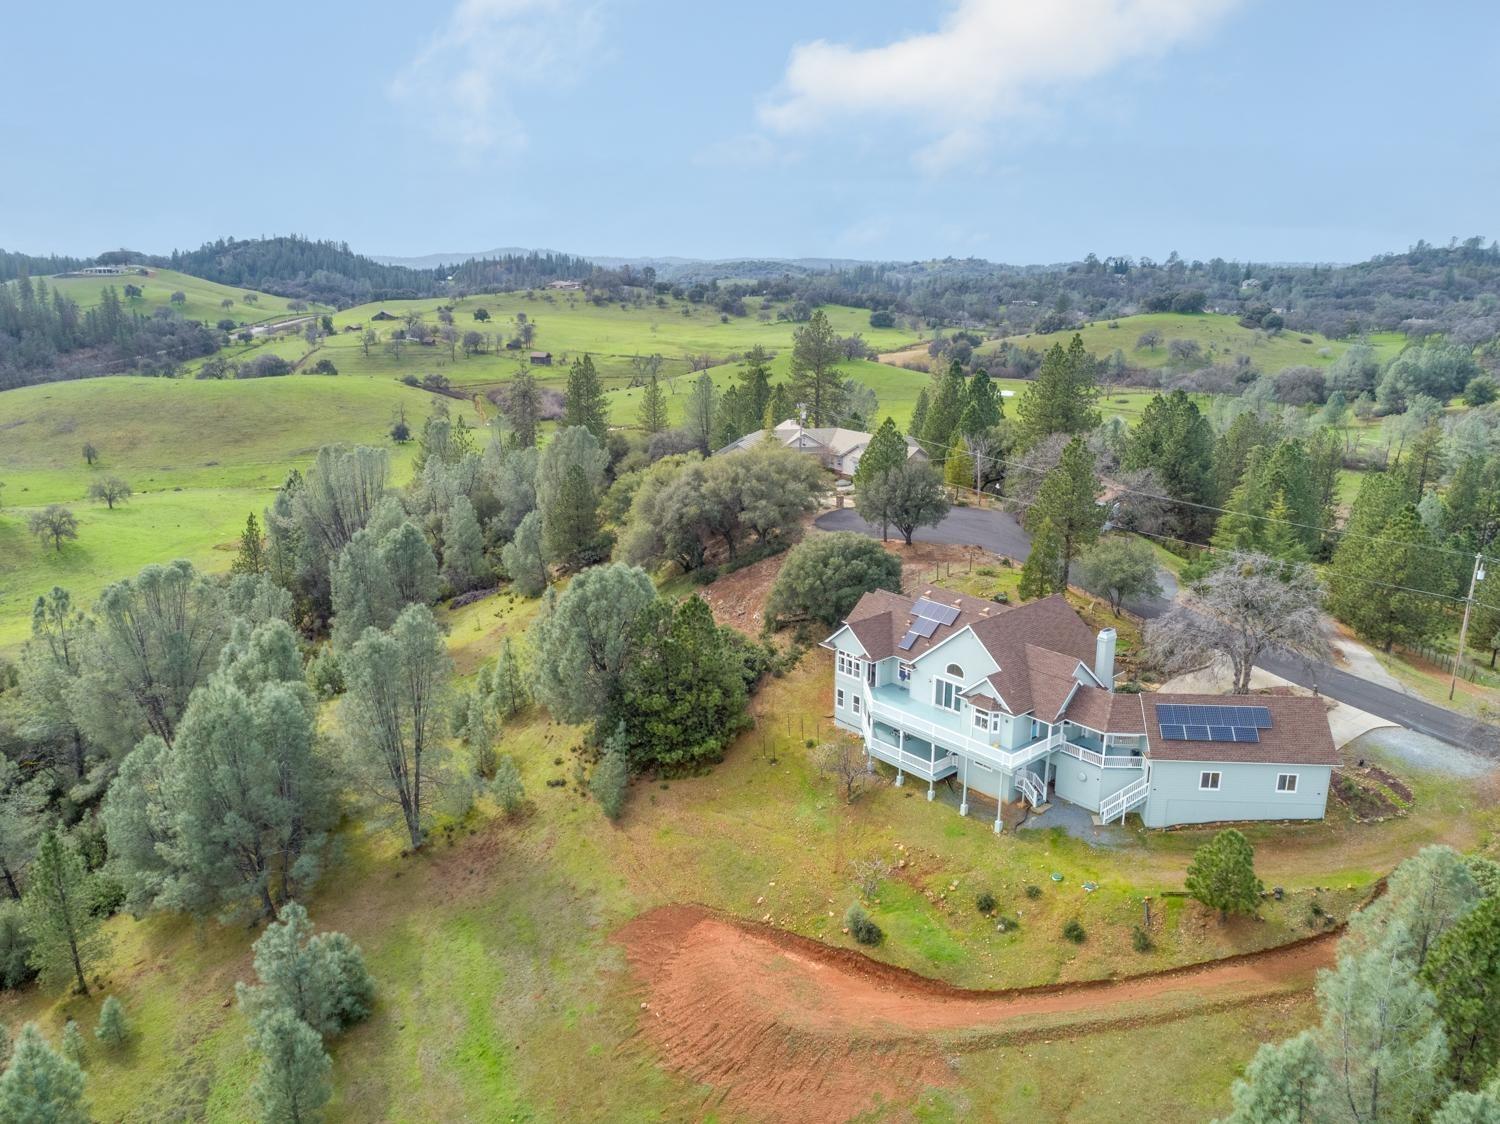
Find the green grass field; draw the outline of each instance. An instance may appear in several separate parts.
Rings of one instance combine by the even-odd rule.
[[[458,386],[489,387],[508,380],[533,349],[552,353],[553,366],[533,368],[542,383],[561,386],[571,360],[590,352],[607,385],[623,385],[630,380],[632,356],[662,355],[661,378],[687,374],[692,356],[708,356],[718,365],[758,344],[776,352],[789,349],[797,325],[789,321],[758,320],[753,299],[751,315],[723,320],[713,307],[665,298],[665,306],[595,306],[576,293],[513,293],[465,297],[453,302],[454,327],[461,333],[472,330],[491,335],[489,349],[471,356],[451,355],[447,345],[404,345],[398,358],[385,347],[392,329],[402,327],[401,318],[414,313],[438,328],[437,307],[450,303],[442,299],[385,302],[351,308],[334,315],[336,334],[323,340],[315,358],[331,358],[341,374],[391,378],[439,372]],[[867,311],[830,305],[824,309],[836,331],[844,335],[861,332],[873,347],[882,350],[908,345],[918,337],[899,330],[869,328]],[[523,313],[535,325],[535,336],[529,348],[507,351],[504,344],[517,330],[516,315]],[[307,354],[307,345],[298,337],[255,345],[270,348],[294,361]],[[366,355],[357,326],[377,330],[381,340]],[[399,318],[392,322],[375,322],[372,317],[382,311]],[[488,322],[474,320],[474,312],[482,307],[491,314]]]
[[[1313,333],[1282,331],[1274,335],[1241,327],[1233,316],[1208,313],[1200,314],[1151,313],[1109,321],[1096,321],[1079,330],[1088,351],[1104,359],[1119,348],[1132,366],[1156,368],[1169,364],[1168,342],[1174,339],[1194,339],[1213,362],[1227,362],[1240,355],[1247,356],[1260,371],[1273,374],[1286,367],[1298,365],[1321,366],[1331,365],[1354,341],[1334,341]],[[1398,333],[1379,333],[1368,340],[1381,360],[1393,358],[1405,344],[1405,337]],[[1032,334],[1010,337],[1009,342],[1043,351],[1059,340],[1065,344],[1073,333],[1067,332],[1044,336]],[[1140,336],[1149,331],[1159,332],[1163,342],[1154,348],[1137,347]],[[992,344],[980,350],[990,352]]]
[[[252,324],[292,315],[286,298],[223,285],[167,269],[153,269],[149,276],[127,275],[104,277],[72,277],[46,278],[48,285],[70,297],[84,310],[99,304],[105,288],[114,287],[128,310],[148,314],[157,307],[171,307],[187,318],[215,323],[222,318],[230,318],[241,324]],[[143,289],[141,298],[124,299],[125,284],[133,284]],[[169,297],[180,290],[187,299],[183,304],[172,304]],[[234,302],[228,309],[222,305],[224,299]],[[254,297],[253,302],[245,300],[248,293]]]
[[[125,376],[32,386],[0,394],[0,653],[12,652],[27,634],[31,603],[55,584],[68,588],[85,605],[107,584],[151,562],[185,557],[210,570],[226,568],[231,556],[219,548],[233,541],[250,511],[259,513],[291,467],[306,467],[320,445],[328,443],[372,444],[391,448],[394,478],[404,481],[413,449],[394,446],[386,435],[393,418],[403,406],[414,429],[432,407],[431,395],[386,380],[295,377],[225,382],[139,378]],[[37,542],[25,531],[28,512],[51,502],[69,505],[80,521],[79,538],[56,551]],[[85,499],[90,481],[106,474],[123,477],[137,493],[128,503],[112,511]],[[80,452],[85,441],[98,447],[100,461],[90,468]]]

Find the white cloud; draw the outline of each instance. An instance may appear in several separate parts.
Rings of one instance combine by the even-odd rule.
[[[520,150],[528,143],[526,128],[514,109],[513,94],[518,88],[546,83],[554,87],[567,82],[579,58],[587,57],[600,44],[601,28],[597,7],[574,0],[460,0],[443,25],[392,81],[388,90],[392,99],[424,115],[431,125],[472,152],[495,149]]]
[[[1045,111],[1048,95],[1099,76],[1127,62],[1152,58],[1210,28],[1240,0],[958,0],[936,31],[910,35],[884,46],[863,49],[821,41],[798,45],[792,51],[781,86],[760,108],[761,124],[778,134],[814,131],[840,119],[874,115],[901,115],[914,121],[933,138],[917,159],[942,164],[970,146],[994,123]]]

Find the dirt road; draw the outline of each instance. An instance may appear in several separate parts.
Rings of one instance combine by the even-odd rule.
[[[1337,933],[1328,933],[1280,948],[1145,976],[1005,991],[966,991],[802,937],[689,906],[670,906],[644,913],[617,933],[642,993],[640,1028],[669,1066],[720,1091],[721,1100],[740,1116],[770,1120],[843,1121],[883,1101],[902,1100],[954,1078],[948,1059],[967,1051],[1042,1037],[1053,1039],[1122,1026],[1158,1022],[1309,989],[1317,969],[1333,964]]]

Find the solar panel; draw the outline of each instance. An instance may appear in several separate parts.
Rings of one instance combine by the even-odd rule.
[[[899,649],[905,651],[912,648],[919,637],[917,633],[913,631],[908,631],[903,637],[898,645]]]
[[[1234,727],[1235,741],[1240,742],[1259,743],[1259,730],[1253,727]]]
[[[1250,727],[1267,730],[1273,726],[1269,708],[1262,706],[1159,704],[1156,708],[1158,721],[1163,723],[1204,726]]]
[[[1184,727],[1187,740],[1203,741],[1210,740],[1209,735],[1209,727],[1205,725],[1189,724]]]
[[[940,622],[929,618],[916,617],[910,626],[910,630],[913,634],[925,638],[930,638],[934,633]]]
[[[1184,729],[1180,724],[1164,724],[1160,726],[1161,735],[1164,740],[1186,740]]]
[[[915,604],[912,611],[916,616],[933,620],[942,625],[951,625],[959,615],[959,610],[956,606],[944,605],[924,597],[919,599]]]
[[[1211,726],[1208,728],[1210,741],[1235,741],[1234,728],[1227,726]]]

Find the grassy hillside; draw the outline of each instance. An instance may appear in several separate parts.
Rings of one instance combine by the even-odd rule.
[[[129,275],[105,277],[69,277],[47,278],[48,284],[71,298],[83,309],[99,304],[104,288],[113,287],[123,296],[125,284],[133,284],[143,289],[142,296],[124,302],[127,309],[148,315],[156,307],[173,307],[187,318],[215,323],[222,318],[231,318],[240,323],[251,324],[292,314],[285,298],[223,285],[167,269],[152,269],[149,276]],[[174,305],[170,302],[171,294],[179,291],[186,296],[186,303]],[[227,309],[221,304],[226,298],[234,303]],[[254,296],[253,302],[245,299],[248,292]]]
[[[553,353],[553,367],[534,369],[541,382],[562,385],[570,362],[585,352],[591,353],[607,384],[629,382],[632,356],[662,355],[664,377],[688,372],[692,356],[707,356],[720,363],[758,343],[772,350],[789,349],[797,323],[757,319],[757,301],[751,300],[751,315],[723,321],[717,309],[665,298],[665,307],[594,306],[576,294],[539,292],[470,296],[453,302],[436,299],[385,302],[348,309],[333,316],[336,334],[322,341],[315,358],[330,358],[342,374],[390,377],[437,372],[461,386],[491,386],[507,380],[532,349]],[[454,327],[461,333],[472,330],[491,335],[493,349],[470,356],[450,357],[448,345],[405,345],[397,358],[385,347],[392,329],[401,327],[401,321],[377,322],[371,318],[382,310],[400,319],[414,313],[438,328],[437,307],[450,303],[454,310]],[[839,334],[862,333],[871,346],[882,350],[911,344],[917,337],[905,331],[870,328],[865,310],[829,306],[824,310]],[[516,316],[523,313],[536,329],[531,347],[507,351],[503,344],[517,332]],[[308,352],[299,337],[257,344],[297,361]],[[366,356],[357,326],[376,330],[381,338]],[[488,322],[473,318],[479,308],[490,312]]]
[[[665,1071],[637,1025],[647,1017],[612,935],[623,922],[654,906],[691,900],[846,947],[837,918],[853,895],[854,864],[874,856],[900,862],[871,907],[888,936],[877,958],[969,987],[1020,985],[1139,972],[1274,944],[1304,933],[1311,900],[1340,914],[1393,859],[1434,837],[1470,843],[1479,829],[1466,783],[1434,776],[1413,779],[1418,801],[1412,815],[1364,829],[1344,821],[1251,827],[1260,875],[1289,891],[1253,922],[1218,925],[1182,899],[1161,900],[1160,891],[1178,887],[1191,853],[1211,832],[1126,833],[1119,848],[1093,848],[1055,829],[994,834],[985,814],[967,818],[887,785],[846,807],[812,767],[803,736],[825,736],[830,657],[814,650],[790,676],[769,682],[757,703],[761,728],[737,741],[723,763],[701,777],[634,785],[627,816],[612,826],[573,781],[579,732],[531,713],[504,729],[500,749],[516,756],[533,808],[516,822],[501,821],[487,805],[465,823],[440,825],[426,853],[403,859],[394,834],[353,821],[307,905],[317,925],[348,932],[363,948],[379,992],[373,1018],[331,1043],[336,1091],[331,1121],[517,1119],[542,1121],[717,1119],[712,1092]],[[111,921],[114,949],[91,999],[66,998],[36,988],[0,997],[0,1022],[37,1018],[54,1037],[69,1016],[91,1029],[103,993],[119,995],[138,1033],[131,1048],[116,1056],[88,1042],[89,1095],[97,1118],[246,1120],[255,1063],[246,1046],[246,1022],[231,1000],[234,981],[249,978],[251,930],[166,916]],[[1163,1124],[1207,1119],[1227,1108],[1227,1086],[1261,1041],[1291,1034],[1312,1017],[1303,996],[1041,1044],[963,1043],[951,1087],[923,1093],[924,1120],[1013,1119],[1017,1103],[1036,1108],[1038,1118],[1115,1122],[1122,1090],[1139,1087],[1142,1054],[1167,1058],[1174,1095],[1156,1106]],[[445,616],[462,670],[528,625],[537,605],[500,596]],[[1142,892],[1157,897],[1155,950],[1143,955],[1130,949]],[[991,889],[1022,926],[1003,935],[971,905],[978,889]],[[1059,1064],[1043,1084],[1016,1078],[1039,1060],[1066,1063],[1085,1053],[1089,1065]],[[1088,943],[1074,947],[1056,936],[1063,921],[1077,915],[1088,928]],[[873,1119],[908,1119],[896,1106]],[[1044,887],[1036,901],[1023,895],[1025,884]]]
[[[403,407],[415,427],[431,408],[431,395],[386,380],[329,379],[312,376],[227,382],[117,377],[41,385],[0,393],[0,644],[0,652],[15,648],[27,633],[30,606],[37,595],[61,583],[86,605],[107,583],[151,562],[186,557],[210,570],[228,566],[228,547],[251,511],[259,512],[291,467],[306,467],[320,445],[336,441],[390,446],[396,477],[404,480],[412,449],[392,446],[386,435],[393,416]],[[28,511],[54,502],[67,504],[80,519],[79,539],[57,552],[36,542],[25,530]],[[85,499],[90,481],[109,474],[123,477],[137,492],[129,503],[112,511]],[[85,441],[97,446],[101,460],[90,468],[80,453]]]
[[[1356,340],[1333,341],[1317,334],[1283,331],[1273,335],[1240,326],[1235,316],[1211,314],[1154,313],[1091,323],[1077,330],[1090,353],[1106,359],[1118,348],[1131,366],[1155,369],[1171,363],[1168,344],[1173,339],[1195,340],[1211,362],[1229,362],[1239,355],[1247,356],[1258,369],[1271,374],[1294,365],[1329,366]],[[1045,335],[1031,333],[988,342],[977,350],[983,356],[993,355],[1003,341],[1042,352],[1059,342],[1065,345],[1074,332],[1061,332]],[[1406,344],[1401,333],[1379,333],[1366,340],[1382,360],[1394,357]],[[915,348],[885,356],[888,361],[897,362],[926,359],[926,348]],[[1149,332],[1159,333],[1162,342],[1154,347],[1138,346],[1141,336]]]

